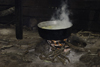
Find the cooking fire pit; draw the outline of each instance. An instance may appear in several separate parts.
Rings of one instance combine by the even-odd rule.
[[[70,50],[68,45],[65,43],[68,39],[69,35],[70,37],[72,24],[68,22],[67,24],[67,22],[57,21],[43,21],[45,22],[40,22],[38,25],[38,30],[40,37],[41,37],[45,40],[46,40],[47,43],[51,46],[50,53],[47,55],[43,55],[45,54],[38,56],[41,58],[39,59],[46,60],[50,61],[55,62],[55,58],[59,58],[60,60],[60,62],[61,60],[63,64],[66,63],[64,62],[66,61],[61,59],[64,58],[66,59],[70,62],[68,58],[63,55],[62,53],[66,53],[65,54],[69,52],[69,50]]]
[[[48,44],[53,48],[57,48],[58,49],[62,47],[63,46],[65,47],[63,48],[67,48],[70,46],[65,46],[65,41],[69,40],[67,38],[70,36],[71,32],[72,23],[63,21],[64,22],[60,21],[56,20],[58,21],[48,21],[40,22],[38,25],[38,31],[40,36],[47,41]],[[66,50],[65,49],[65,51],[66,51]]]

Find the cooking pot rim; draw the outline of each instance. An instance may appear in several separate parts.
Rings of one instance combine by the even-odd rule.
[[[40,24],[42,24],[42,23],[50,23],[50,22],[55,22],[55,21],[45,21],[38,23],[38,25],[37,26],[42,29],[45,29],[45,30],[62,30],[62,29],[68,29],[68,28],[71,28],[74,25],[70,22],[70,26],[69,27],[62,28],[60,29],[59,27],[58,29],[45,29],[45,28],[40,27]],[[57,21],[56,22],[57,22]]]

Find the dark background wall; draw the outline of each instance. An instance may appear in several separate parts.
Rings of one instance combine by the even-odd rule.
[[[60,0],[53,0],[55,1],[51,0],[22,0],[22,6],[23,4],[22,10],[23,18],[23,22],[24,24],[28,24],[30,21],[29,20],[34,18],[39,22],[49,20],[54,12],[55,11],[56,11],[55,7],[58,7],[60,4],[61,3]],[[0,11],[4,10],[5,9],[9,9],[7,8],[11,7],[15,5],[15,0],[0,0]],[[7,23],[13,20],[15,15],[14,13],[7,16],[1,17],[0,18],[0,22],[3,23]]]
[[[100,0],[69,0],[69,2],[70,10],[71,10],[73,14],[71,18],[72,19],[76,29],[91,30],[96,31],[100,31]]]
[[[68,3],[69,7],[68,7],[71,13],[70,16],[69,16],[73,24],[74,24],[73,29],[78,30],[89,30],[96,31],[100,31],[100,1],[98,0],[68,0]],[[53,14],[57,9],[60,5],[61,4],[61,0],[22,0],[23,4],[22,2],[23,8],[22,6],[23,13],[22,11],[23,17],[23,21],[24,25],[30,24],[30,19],[36,18],[35,19],[39,22],[49,20],[50,20],[50,19]],[[15,1],[13,0],[0,0],[0,11],[1,11],[8,8],[13,6],[15,5]],[[15,19],[15,15],[13,12],[12,14],[2,17],[0,17],[0,23],[7,23],[11,22]]]

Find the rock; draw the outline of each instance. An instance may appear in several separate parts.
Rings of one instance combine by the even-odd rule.
[[[81,38],[75,35],[72,35],[69,39],[70,43],[75,46],[81,47],[85,47],[87,45],[85,41]]]
[[[37,20],[35,18],[31,18],[30,20],[30,24],[29,25],[30,29],[34,30],[37,29]]]
[[[1,29],[0,30],[0,35],[14,35],[15,33],[14,29],[8,28],[7,29],[5,28]]]

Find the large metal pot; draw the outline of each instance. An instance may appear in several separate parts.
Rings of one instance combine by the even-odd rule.
[[[40,22],[38,25],[38,30],[39,34],[43,39],[52,40],[59,40],[67,38],[70,36],[71,32],[72,23],[68,23],[68,25],[65,24],[67,23],[63,23],[60,21],[43,21],[45,22]]]

